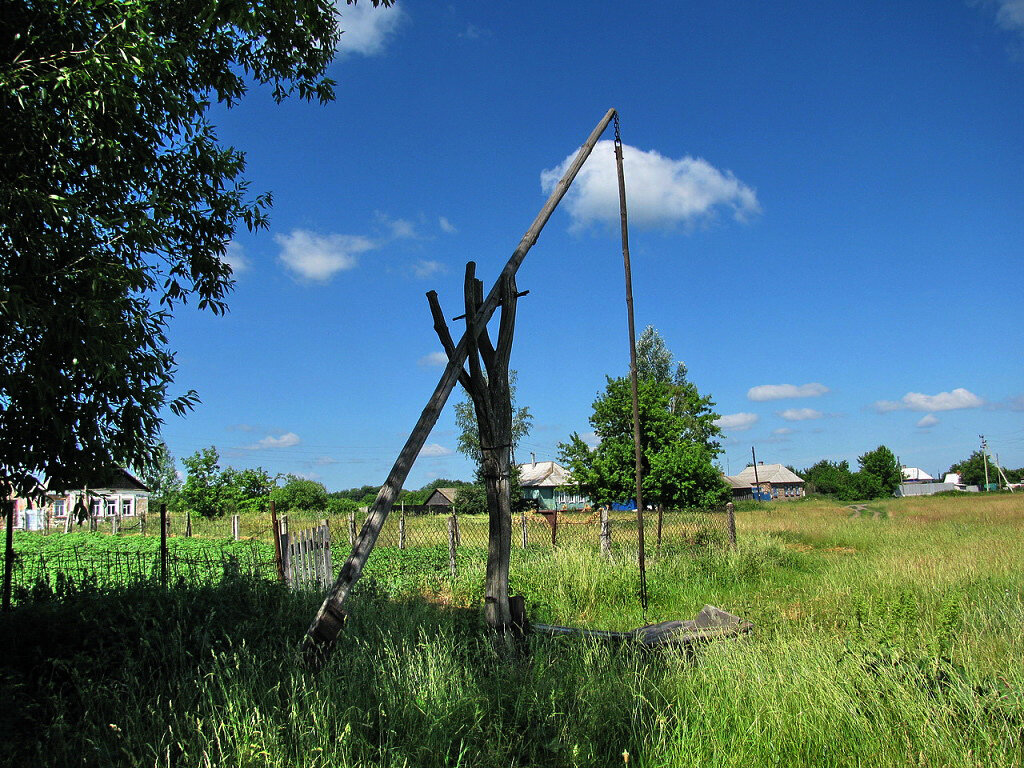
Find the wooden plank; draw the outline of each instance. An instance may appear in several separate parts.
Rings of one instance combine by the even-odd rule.
[[[344,621],[343,605],[352,587],[358,579],[388,515],[417,456],[423,447],[462,371],[467,355],[471,330],[467,330],[456,347],[439,381],[371,507],[366,520],[349,556],[308,629],[303,644],[303,657],[308,669],[318,669],[341,629]],[[509,259],[471,325],[474,331],[484,327],[499,305],[503,276],[514,276],[544,227],[616,113],[615,109],[610,109],[593,129]]]

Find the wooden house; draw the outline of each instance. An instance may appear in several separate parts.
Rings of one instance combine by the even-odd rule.
[[[39,504],[20,498],[15,498],[15,527],[28,530],[37,530],[47,527],[47,521],[62,521],[79,506],[84,507],[92,517],[136,517],[147,513],[151,489],[129,471],[119,468],[108,473],[79,488],[69,490],[47,487],[45,503]]]
[[[559,490],[571,481],[571,474],[555,461],[533,461],[519,465],[519,480],[522,491],[522,498],[537,504],[540,510],[577,510],[591,506],[588,497],[571,490]]]
[[[726,476],[725,480],[733,488],[733,498],[737,500],[754,498],[753,489],[759,489],[763,498],[765,493],[772,499],[792,499],[804,496],[804,480],[781,464],[766,464],[759,462],[757,467],[749,466],[736,476]]]

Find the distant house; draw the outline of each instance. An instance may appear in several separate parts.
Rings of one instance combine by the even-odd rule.
[[[919,468],[913,467],[902,466],[901,470],[904,483],[933,483],[937,481],[934,478]]]
[[[430,512],[442,512],[450,508],[454,505],[458,490],[457,488],[436,488],[426,501],[425,504]]]
[[[47,487],[45,503],[30,503],[27,499],[15,498],[15,527],[31,530],[46,528],[47,520],[63,520],[77,508],[84,507],[92,517],[133,517],[147,514],[151,489],[129,471],[118,468],[81,487],[69,490]]]
[[[773,499],[790,499],[804,496],[804,480],[781,464],[770,464],[758,463],[757,467],[749,466],[735,476],[725,476],[725,481],[733,488],[733,499],[754,499],[753,490],[757,487],[763,494],[767,493]]]
[[[520,476],[519,480],[523,499],[535,502],[541,510],[576,510],[590,507],[590,501],[586,496],[572,491],[559,490],[559,488],[571,482],[571,474],[555,461],[534,461],[519,465]]]

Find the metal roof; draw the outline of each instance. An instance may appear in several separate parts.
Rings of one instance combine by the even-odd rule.
[[[785,483],[801,483],[805,481],[781,464],[758,464],[756,468],[756,481],[776,484]],[[737,475],[732,477],[748,486],[755,485],[755,470],[754,466],[749,466]]]
[[[920,469],[915,467],[909,467],[905,466],[901,468],[903,477],[904,479],[912,481],[934,481],[934,478],[927,473]]]
[[[519,481],[522,487],[558,487],[571,482],[571,474],[555,461],[539,461],[519,465],[520,476]]]

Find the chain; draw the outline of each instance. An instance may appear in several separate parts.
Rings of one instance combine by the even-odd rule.
[[[619,115],[617,111],[616,111],[613,118],[614,132],[614,143],[616,147],[621,146],[621,139],[620,128]]]

